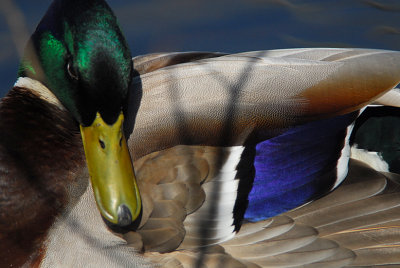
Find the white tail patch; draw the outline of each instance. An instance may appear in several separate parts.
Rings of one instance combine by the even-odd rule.
[[[357,148],[357,144],[351,148],[351,158],[353,158],[363,162],[369,165],[373,168],[378,171],[385,172],[389,172],[389,166],[387,162],[385,162],[383,158],[376,152],[372,152],[362,149]]]

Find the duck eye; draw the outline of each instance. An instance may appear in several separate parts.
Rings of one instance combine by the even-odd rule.
[[[72,61],[73,60],[69,59],[67,65],[67,70],[70,77],[75,80],[78,80],[78,77],[73,67]]]

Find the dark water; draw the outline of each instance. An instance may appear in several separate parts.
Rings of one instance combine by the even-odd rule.
[[[164,51],[186,51],[190,50],[234,52],[280,48],[305,47],[364,47],[400,50],[400,0],[337,0],[333,1],[297,0],[204,0],[200,1],[180,0],[163,1],[159,0],[114,0],[108,1],[116,13],[130,45],[133,55]],[[15,82],[19,56],[18,51],[22,49],[28,36],[34,29],[51,1],[47,0],[1,0],[0,7],[0,90],[1,97]],[[15,21],[7,23],[5,12],[11,9],[5,3],[11,2],[14,11],[20,11],[22,16],[18,17],[18,13],[7,16]],[[10,29],[10,23],[17,35],[13,40]]]

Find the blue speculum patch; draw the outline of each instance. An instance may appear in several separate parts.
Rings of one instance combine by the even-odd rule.
[[[357,118],[358,111],[350,114],[313,122],[291,128],[282,134],[278,136],[260,143],[256,147],[256,154],[254,164],[256,171],[253,187],[249,195],[249,204],[245,214],[245,220],[257,221],[266,219],[302,205],[328,192],[334,184],[337,178],[337,164],[343,148],[348,126]]]

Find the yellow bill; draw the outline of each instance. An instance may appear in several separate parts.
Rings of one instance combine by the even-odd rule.
[[[87,163],[95,198],[99,209],[103,217],[111,223],[121,227],[127,226],[137,219],[141,210],[141,201],[139,191],[134,173],[131,159],[123,132],[123,123],[124,117],[122,113],[119,115],[118,120],[112,125],[107,125],[103,120],[98,112],[96,118],[90,127],[81,126],[81,131]]]

